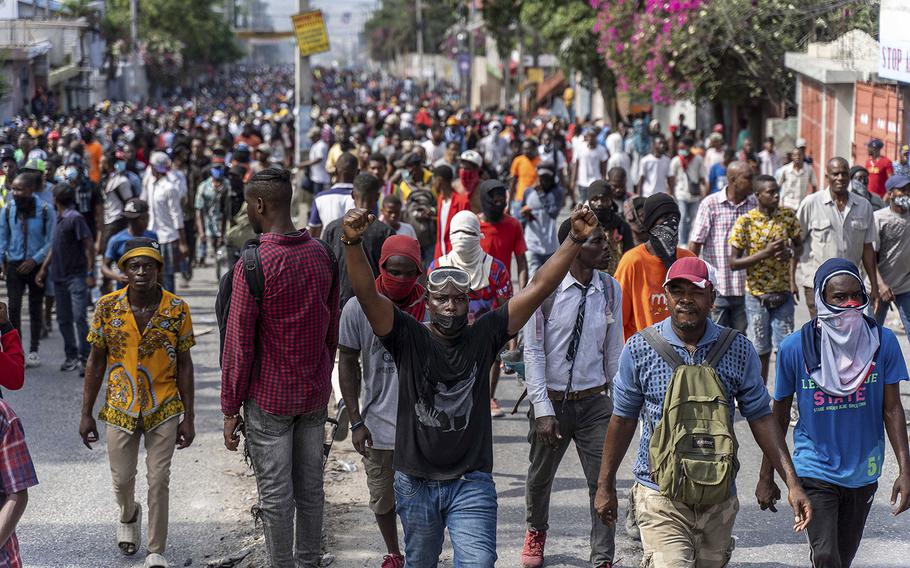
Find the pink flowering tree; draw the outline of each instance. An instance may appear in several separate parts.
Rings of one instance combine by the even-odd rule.
[[[662,104],[681,99],[741,102],[765,98],[776,103],[791,98],[793,85],[792,76],[784,66],[784,52],[803,50],[808,41],[829,41],[854,28],[864,29],[875,35],[878,11],[870,0],[845,0],[834,6],[829,0],[637,0],[590,0],[598,16],[593,29],[598,38],[597,49],[616,78],[618,90],[645,96],[655,103]]]

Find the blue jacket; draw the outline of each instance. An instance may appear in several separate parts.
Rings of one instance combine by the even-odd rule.
[[[6,204],[0,212],[0,262],[19,262],[30,258],[39,264],[43,262],[51,246],[56,216],[51,206],[36,196],[32,196],[36,204],[35,215],[25,220],[28,233],[28,250],[24,251],[24,237],[22,227],[22,220],[17,217],[17,207],[14,199],[8,199]]]

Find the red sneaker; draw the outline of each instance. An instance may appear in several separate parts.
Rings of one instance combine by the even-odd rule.
[[[541,568],[544,563],[544,551],[547,533],[544,531],[537,531],[527,530],[523,549],[520,558],[521,563],[524,568]]]
[[[405,564],[404,558],[402,555],[394,554],[388,554],[384,556],[381,566],[381,568],[403,568]]]

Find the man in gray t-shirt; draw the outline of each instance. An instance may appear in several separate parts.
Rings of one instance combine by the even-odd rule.
[[[879,289],[882,301],[876,315],[877,321],[882,324],[892,306],[896,306],[906,332],[910,335],[910,178],[898,174],[888,179],[886,184],[889,200],[889,207],[874,212],[875,227],[878,233],[877,260]]]

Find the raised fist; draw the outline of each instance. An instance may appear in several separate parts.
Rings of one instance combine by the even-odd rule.
[[[366,209],[355,208],[348,211],[343,218],[342,223],[345,239],[352,242],[359,241],[368,228],[375,220],[375,216]]]

